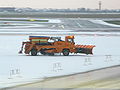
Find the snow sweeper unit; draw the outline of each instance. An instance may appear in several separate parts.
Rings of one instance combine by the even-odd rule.
[[[65,40],[61,40],[61,37],[56,37],[40,36],[29,36],[29,41],[25,42],[22,43],[22,46],[20,51],[18,52],[21,53],[22,53],[23,50],[25,54],[29,54],[33,56],[39,55],[37,54],[40,53],[44,55],[54,55],[56,53],[62,53],[64,56],[68,56],[70,52],[71,53],[80,53],[89,54],[93,54],[92,51],[95,46],[93,45],[75,45],[74,38],[74,36],[67,36],[66,35]]]

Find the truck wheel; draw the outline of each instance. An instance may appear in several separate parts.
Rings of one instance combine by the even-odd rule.
[[[37,56],[37,50],[36,49],[32,49],[31,52],[32,57],[33,56]]]
[[[64,49],[62,52],[64,56],[68,56],[69,54],[69,50],[68,49]]]

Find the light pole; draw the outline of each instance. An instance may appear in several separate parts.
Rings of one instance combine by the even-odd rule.
[[[99,2],[99,10],[101,10],[102,6],[102,2],[100,0]]]

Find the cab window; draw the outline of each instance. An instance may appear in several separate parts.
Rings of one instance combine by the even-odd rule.
[[[68,39],[68,42],[74,43],[74,40],[72,39]]]

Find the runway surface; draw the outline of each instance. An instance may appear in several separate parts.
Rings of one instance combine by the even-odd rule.
[[[33,32],[54,32],[52,31],[57,32],[83,32],[90,31],[95,32],[97,31],[102,32],[106,31],[107,32],[117,32],[115,31],[119,32],[120,30],[120,25],[110,24],[103,21],[106,20],[117,20],[115,19],[100,19],[84,18],[65,18],[49,19],[32,18],[0,18],[0,32],[30,32],[28,33]],[[120,18],[116,19],[119,20],[119,19]]]
[[[99,70],[95,71],[87,72],[82,74],[78,74],[61,77],[47,78],[45,80],[41,81],[39,81],[32,83],[21,85],[15,86],[17,87],[10,88],[7,90],[29,90],[27,89],[32,90],[39,90],[37,89],[42,90],[119,90],[120,88],[120,66],[115,66],[117,67],[113,67]]]

